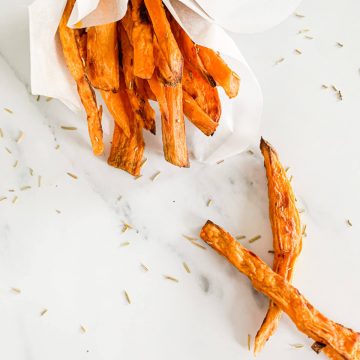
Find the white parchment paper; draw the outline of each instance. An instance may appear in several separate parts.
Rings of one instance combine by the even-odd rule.
[[[223,27],[244,32],[258,31],[277,24],[293,11],[301,0],[249,0],[164,0],[164,4],[189,35],[196,43],[219,51],[228,64],[241,78],[240,93],[235,99],[228,99],[220,89],[223,112],[218,129],[212,137],[206,137],[187,121],[187,139],[190,151],[198,161],[214,162],[241,152],[248,147],[250,143],[257,140],[262,108],[262,93],[254,74],[231,37],[226,32]],[[57,33],[57,27],[67,0],[37,0],[29,6],[31,69],[31,83],[32,93],[57,98],[74,111],[81,109],[81,104],[76,90],[76,86],[65,65]],[[70,27],[78,26],[85,27],[116,21],[123,17],[127,8],[127,0],[77,0],[68,23]],[[266,15],[264,11],[270,3],[277,4]]]

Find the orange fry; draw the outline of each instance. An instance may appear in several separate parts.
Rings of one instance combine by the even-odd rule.
[[[120,168],[135,176],[140,175],[140,170],[145,146],[142,133],[142,126],[137,122],[131,107],[125,86],[124,80],[122,75],[120,72],[120,85],[119,92],[123,102],[124,108],[130,123],[130,135],[128,138],[121,128],[115,123],[112,143],[110,153],[108,160],[108,164],[117,168]]]
[[[231,98],[235,97],[238,93],[240,84],[240,77],[236,73],[231,70],[218,53],[208,48],[202,46],[198,46],[198,50],[199,56],[206,70],[219,85],[223,87],[228,97]]]
[[[117,124],[123,132],[126,137],[130,137],[130,121],[127,108],[126,102],[128,102],[127,95],[125,91],[119,91],[115,93],[111,91],[107,91],[101,90],[101,95],[109,111]],[[126,97],[126,99],[123,98]]]
[[[260,148],[264,157],[264,163],[268,182],[269,212],[273,235],[274,259],[273,270],[290,282],[292,278],[295,262],[301,251],[302,245],[302,232],[299,214],[296,206],[295,199],[291,185],[285,170],[280,162],[277,154],[270,144],[261,138]],[[281,314],[280,308],[272,301],[270,301],[268,311],[255,339],[254,354],[258,353],[263,347],[268,339],[276,331]]]
[[[229,234],[219,226],[208,220],[201,231],[200,235],[203,240],[251,280],[254,288],[261,292],[278,305],[280,309],[288,315],[301,332],[302,332],[324,346],[325,353],[336,359],[341,359],[353,360],[360,359],[360,334],[352,330],[330,320],[318,311],[285,279],[280,275],[276,273],[254,254],[246,249]]]
[[[144,0],[131,0],[132,6],[132,18],[133,22],[132,37],[131,43],[133,44],[134,52],[134,75],[144,79],[150,79],[154,71],[155,63],[154,65],[153,42],[153,30],[148,15]]]
[[[86,69],[88,78],[93,86],[96,88],[108,91],[117,91],[119,84],[119,69],[118,48],[116,22],[98,26],[89,27],[87,31],[87,52]]]
[[[183,77],[182,82],[183,89],[194,99],[199,106],[214,122],[218,123],[221,115],[221,105],[217,89],[212,87],[201,75],[194,66],[187,62],[185,62]]]
[[[171,28],[175,38],[181,51],[184,58],[184,61],[189,63],[196,67],[197,69],[209,83],[213,87],[217,86],[215,81],[205,68],[199,56],[199,51],[198,47],[191,39],[183,29],[172,16],[170,22]]]
[[[182,87],[180,83],[175,86],[176,87],[164,85],[155,72],[151,80],[149,80],[149,84],[152,91],[156,97],[160,107],[162,127],[162,136],[164,153],[165,159],[171,163],[180,167],[188,167],[189,163],[187,150],[184,119],[183,115],[182,98]]]
[[[123,26],[119,22],[119,29],[121,42],[122,54],[122,61],[126,87],[130,102],[133,109],[137,120],[143,122],[145,128],[150,131],[154,134],[156,133],[155,112],[150,105],[147,99],[143,97],[137,89],[137,84],[136,79],[134,75],[133,68],[133,49],[130,42],[126,32]]]
[[[78,30],[67,27],[67,23],[76,0],[68,0],[59,25],[59,35],[66,64],[72,76],[76,82],[79,95],[87,115],[88,128],[93,151],[95,155],[101,155],[104,151],[102,127],[101,128],[102,107],[98,109],[94,92],[89,83],[85,75],[85,70],[83,60],[84,53],[80,54],[78,46],[80,30]]]
[[[180,82],[182,75],[183,59],[180,50],[172,33],[170,25],[167,18],[166,13],[161,0],[145,0],[145,4],[153,26],[154,32],[156,36],[161,53],[165,60],[169,68],[172,75],[170,78],[165,78],[168,82],[170,84],[174,85]]]
[[[213,134],[218,126],[218,122],[213,121],[200,107],[196,101],[183,89],[183,107],[184,115],[200,130],[206,135],[209,136]]]

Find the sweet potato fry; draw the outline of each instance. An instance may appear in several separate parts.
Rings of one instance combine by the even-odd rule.
[[[152,92],[147,80],[137,77],[136,76],[135,81],[136,87],[138,92],[143,98],[148,99],[154,101],[156,101],[156,98],[153,92]]]
[[[200,107],[194,99],[183,89],[183,107],[184,115],[200,130],[206,135],[209,136],[213,134],[218,126],[218,122],[213,121]]]
[[[285,170],[280,162],[277,154],[270,144],[261,138],[260,148],[264,157],[264,163],[268,182],[269,212],[273,236],[274,257],[273,270],[280,275],[284,277],[287,281],[291,282],[295,262],[301,251],[302,245],[302,232],[299,214],[297,209],[293,192]],[[281,310],[274,302],[270,301],[269,308],[262,325],[257,334],[255,339],[254,354],[258,353],[263,347],[268,339],[276,331],[281,314]]]
[[[221,105],[217,89],[212,87],[201,75],[196,68],[186,61],[184,65],[184,69],[182,83],[183,88],[196,102],[199,106],[214,122],[218,123],[221,115]]]
[[[144,151],[144,142],[142,132],[142,126],[137,122],[131,107],[122,74],[120,72],[120,85],[119,92],[123,101],[124,109],[129,120],[130,130],[130,136],[127,137],[121,128],[115,123],[112,143],[110,153],[108,160],[108,164],[115,167],[120,168],[135,176],[140,175],[141,164]]]
[[[118,125],[125,135],[126,137],[130,137],[130,121],[127,109],[126,108],[126,101],[128,102],[129,100],[123,98],[125,97],[127,98],[127,95],[125,91],[118,91],[115,93],[111,91],[107,91],[101,90],[101,95],[109,111],[114,119],[116,124]]]
[[[76,82],[79,95],[87,115],[88,128],[93,151],[95,155],[101,155],[104,151],[102,127],[101,128],[102,107],[98,109],[94,92],[89,83],[85,75],[85,70],[82,58],[85,54],[80,54],[77,44],[77,40],[81,31],[67,27],[67,23],[76,0],[68,0],[62,17],[59,26],[59,35],[66,64],[72,76]]]
[[[173,17],[171,17],[170,22],[171,28],[182,54],[184,58],[184,61],[189,63],[196,67],[197,69],[209,83],[213,87],[217,86],[215,81],[205,68],[199,56],[199,51],[198,47],[191,39]]]
[[[154,71],[153,78],[149,80],[149,84],[152,91],[155,95],[159,104],[161,114],[162,130],[162,135],[164,154],[166,160],[175,165],[181,167],[188,167],[189,163],[187,150],[184,119],[183,115],[182,96],[182,87],[180,83],[175,86],[169,86],[164,84]]]
[[[153,31],[144,1],[145,0],[132,0],[132,18],[133,22],[132,37],[131,43],[133,44],[134,52],[134,75],[144,79],[151,79],[155,66],[154,62],[153,45]]]
[[[124,16],[120,21],[125,30],[131,45],[133,45],[132,40],[132,35],[134,23],[133,24],[132,15],[131,5],[129,2],[128,7],[128,8]],[[118,23],[118,38],[120,41],[120,31],[119,27],[120,23]]]
[[[117,91],[119,84],[119,59],[118,52],[117,29],[116,22],[98,26],[89,27],[87,31],[87,50],[86,69],[87,75],[93,87],[103,90],[110,91]]]
[[[145,0],[145,4],[153,26],[154,32],[156,36],[160,50],[165,59],[168,66],[171,72],[172,76],[166,79],[170,84],[174,85],[180,82],[182,76],[183,58],[173,34],[169,23],[161,0]]]
[[[231,98],[235,97],[238,93],[240,84],[240,77],[236,73],[232,71],[220,56],[220,55],[211,49],[202,46],[198,46],[198,50],[199,56],[207,72],[211,75],[218,85],[223,87],[228,97]]]
[[[147,98],[143,97],[137,89],[137,84],[136,79],[134,75],[133,68],[133,56],[134,52],[126,32],[123,26],[119,22],[119,27],[121,43],[122,53],[122,62],[125,80],[126,87],[130,102],[135,114],[137,121],[142,121],[144,125],[143,126],[154,134],[156,133],[155,112],[150,105]]]
[[[280,275],[276,273],[254,254],[246,249],[219,226],[208,220],[201,231],[200,235],[203,240],[231,263],[241,272],[250,279],[255,289],[261,292],[278,305],[280,309],[288,315],[300,331],[325,346],[324,351],[335,358],[353,360],[360,359],[360,334],[356,332],[330,320],[318,311],[285,279]]]

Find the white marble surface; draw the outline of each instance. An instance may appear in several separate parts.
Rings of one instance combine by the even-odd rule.
[[[247,334],[254,336],[266,312],[267,300],[252,289],[247,280],[210,249],[201,250],[182,238],[181,234],[196,235],[206,219],[210,218],[235,234],[262,235],[261,240],[247,246],[271,264],[272,240],[268,218],[266,181],[261,157],[254,142],[255,155],[243,154],[213,166],[193,163],[190,170],[177,169],[165,163],[160,155],[148,153],[142,179],[135,180],[124,172],[108,167],[104,158],[95,158],[91,153],[84,120],[72,113],[57,101],[36,100],[29,92],[29,65],[27,21],[27,0],[15,0],[9,3],[2,0],[0,16],[0,127],[5,135],[0,140],[0,196],[7,196],[0,204],[0,357],[7,360],[114,359],[249,359],[253,357],[247,348]],[[294,283],[318,308],[334,320],[360,330],[360,284],[359,280],[360,230],[360,159],[358,140],[360,112],[359,105],[360,83],[359,1],[334,2],[304,0],[298,11],[304,18],[292,16],[279,26],[263,34],[234,37],[257,75],[263,89],[265,104],[261,132],[278,150],[284,163],[290,166],[300,207],[305,209],[302,219],[307,225],[307,236],[297,265]],[[258,359],[311,359],[317,357],[309,348],[311,341],[297,331],[285,315],[277,332]],[[339,101],[331,90],[321,89],[321,84],[334,84],[342,91],[344,101]],[[122,234],[123,223],[131,223],[135,228]],[[61,125],[77,126],[77,131],[63,131]],[[178,283],[163,279],[163,274],[179,278]],[[126,288],[133,303],[127,304],[123,292]],[[182,265],[183,260],[191,267],[191,274],[186,273]],[[149,178],[160,169],[161,174],[154,183]],[[289,345],[296,343],[307,345],[301,349],[294,349]],[[21,131],[26,135],[21,143],[15,143]],[[147,273],[139,266],[142,261],[150,269]],[[68,177],[67,172],[77,174],[78,180]],[[300,29],[311,29],[305,34],[296,34]],[[273,65],[281,56],[286,59],[278,65]],[[209,198],[214,201],[210,207],[205,206]],[[301,55],[294,53],[295,47],[302,51]],[[86,328],[86,334],[80,331],[81,324]],[[7,113],[3,108],[10,108],[14,114]],[[341,48],[335,45],[337,41],[345,45]],[[21,289],[20,295],[10,288]],[[21,192],[22,186],[32,187]],[[352,228],[345,223],[351,219]],[[47,314],[39,316],[46,307]]]

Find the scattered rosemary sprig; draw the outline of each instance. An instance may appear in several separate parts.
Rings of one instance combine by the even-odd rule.
[[[279,59],[275,61],[275,65],[282,63],[285,59],[286,58],[283,57],[279,58]]]
[[[176,278],[168,275],[163,275],[166,280],[169,280],[174,282],[178,282],[180,281]]]
[[[234,238],[237,240],[241,240],[246,238],[246,236],[244,235],[238,235]]]
[[[0,198],[0,202],[5,200],[8,198],[5,196],[1,196]]]
[[[40,312],[40,316],[44,316],[48,311],[48,309],[44,308],[46,309],[44,309]]]
[[[183,262],[183,266],[185,270],[187,273],[191,273],[191,271],[189,267],[186,262]]]
[[[152,181],[154,181],[160,176],[161,172],[159,171],[155,173],[151,178]]]
[[[197,241],[198,239],[198,238],[186,235],[182,234],[184,235],[181,236],[190,241]]]
[[[300,55],[301,53],[302,55],[302,51],[298,49],[295,49],[295,52]]]
[[[4,111],[8,112],[9,114],[13,114],[13,111],[12,110],[8,108],[4,108]]]
[[[310,31],[310,29],[306,28],[304,29],[302,29],[298,31],[298,35],[299,34],[305,33]]]
[[[291,347],[296,348],[302,348],[305,346],[302,344],[290,344]]]
[[[260,239],[261,237],[261,235],[258,235],[248,240],[249,243],[252,243]]]
[[[248,334],[248,338],[247,342],[248,346],[248,350],[251,351],[251,336],[252,335]]]
[[[341,48],[345,45],[339,42],[336,42],[336,45]]]
[[[34,172],[32,168],[29,168],[29,172],[30,176],[34,176],[33,175]]]
[[[216,164],[220,164],[224,162],[223,158],[222,160],[217,161]]]
[[[212,198],[211,200],[210,198],[207,202],[206,206],[209,207],[210,207],[213,202]]]
[[[146,273],[147,271],[148,273],[149,269],[145,264],[141,263],[140,264],[140,265]]]
[[[348,218],[347,221],[346,221],[349,227],[350,225],[350,227],[354,225],[352,223]]]
[[[25,186],[24,186],[20,188],[20,191],[23,191],[31,189],[31,186],[27,186],[29,185]]]
[[[7,147],[5,147],[5,150],[10,154],[12,154],[12,151]]]
[[[61,214],[61,211],[57,209],[55,209],[56,213]]]
[[[304,38],[310,40],[314,39],[314,37],[307,35],[305,35]]]
[[[18,196],[14,196],[12,202],[14,204],[17,202],[18,198]]]
[[[67,126],[63,125],[62,124],[61,129],[66,130],[72,131],[77,130],[77,127],[71,126]]]
[[[131,300],[129,295],[127,291],[125,290],[124,289],[124,294],[125,298],[129,305],[130,303],[131,305]]]
[[[20,131],[19,135],[16,141],[17,144],[20,144],[24,138],[25,137],[25,133],[22,131]]]
[[[122,247],[125,247],[130,245],[130,242],[123,242],[119,245]]]
[[[17,294],[20,294],[21,293],[21,289],[13,287],[11,288],[12,292],[13,292]]]
[[[276,252],[273,250],[268,250],[268,253],[273,254]]]
[[[0,127],[0,138],[3,138],[4,136],[3,131]]]
[[[38,187],[41,187],[42,179],[42,178],[39,174],[38,176]]]
[[[16,160],[13,165],[13,168],[16,168],[18,164],[18,160]]]
[[[124,233],[129,229],[133,229],[132,225],[125,223],[124,224],[122,229],[122,233]]]
[[[144,158],[141,163],[140,167],[144,166],[147,162],[147,158]]]
[[[83,325],[80,325],[80,329],[82,333],[86,333],[87,330],[86,329]]]
[[[76,180],[79,178],[74,174],[69,172],[68,172],[66,174]]]
[[[47,97],[46,100],[46,102],[49,102],[54,99],[51,97]]]
[[[37,103],[40,99],[40,95],[37,95],[36,99]]]
[[[206,247],[196,242],[197,241],[190,240],[191,243],[196,246],[204,250],[206,250]]]
[[[295,16],[299,18],[303,18],[306,16],[302,14],[295,12],[297,13],[294,13]]]

